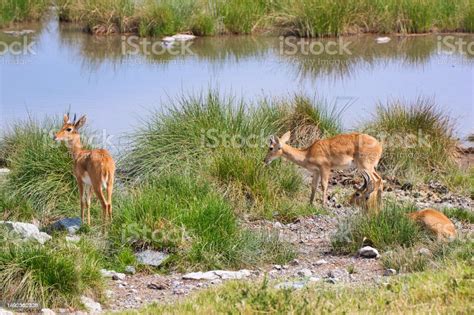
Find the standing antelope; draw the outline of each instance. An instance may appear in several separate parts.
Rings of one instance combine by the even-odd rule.
[[[371,136],[359,133],[343,134],[326,139],[315,141],[312,145],[305,149],[296,149],[287,144],[291,135],[290,130],[280,138],[273,136],[270,137],[269,150],[267,155],[264,160],[265,164],[269,164],[275,159],[279,157],[283,157],[308,170],[313,173],[313,177],[310,201],[312,205],[320,179],[323,192],[323,205],[326,203],[328,183],[330,174],[332,168],[346,168],[355,165],[358,169],[366,172],[370,178],[379,185],[382,181],[380,175],[376,173],[375,169],[380,159],[382,152],[382,146],[376,139]]]
[[[108,151],[104,149],[83,150],[81,144],[80,135],[78,131],[86,122],[86,116],[82,116],[76,123],[76,115],[71,123],[69,119],[69,115],[65,113],[62,128],[54,135],[54,140],[59,141],[65,141],[69,150],[72,155],[74,166],[74,174],[76,178],[79,190],[81,201],[81,214],[82,222],[84,222],[85,208],[87,208],[87,224],[90,225],[90,208],[92,189],[93,189],[101,204],[103,212],[103,218],[105,222],[112,219],[112,196],[115,168],[115,163]],[[107,199],[104,197],[103,188],[107,190]]]

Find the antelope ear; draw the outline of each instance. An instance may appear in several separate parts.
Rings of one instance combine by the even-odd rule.
[[[69,122],[69,118],[68,114],[64,114],[63,119],[64,124],[68,123]]]
[[[289,141],[291,134],[291,132],[289,131],[287,132],[279,139],[281,144],[284,144]]]
[[[278,142],[278,138],[273,135],[271,135],[269,139],[269,144],[272,145],[277,144]]]
[[[80,128],[85,124],[86,120],[86,116],[85,115],[81,117],[75,124],[75,128],[78,129]]]

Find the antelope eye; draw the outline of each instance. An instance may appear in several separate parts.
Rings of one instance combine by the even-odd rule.
[[[273,149],[273,147],[270,147],[269,150],[272,151]]]
[[[66,131],[71,132],[72,130],[72,128],[67,128]]]
[[[361,195],[359,192],[356,192],[355,196],[358,197]]]

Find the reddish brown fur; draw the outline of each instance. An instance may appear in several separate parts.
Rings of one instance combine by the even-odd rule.
[[[378,214],[381,210],[383,206],[382,198],[383,190],[383,182],[377,183],[372,188],[367,186],[368,184],[364,177],[364,185],[356,190],[350,198],[349,203],[354,206],[358,207],[364,210],[369,214]]]
[[[436,235],[438,239],[452,239],[456,237],[456,229],[451,220],[442,213],[434,209],[429,208],[421,210],[408,214],[410,218],[418,222],[422,223],[425,227],[431,231]]]
[[[77,122],[70,123],[68,115],[64,115],[64,123],[62,128],[55,134],[55,140],[60,141],[65,141],[72,155],[74,163],[74,172],[77,182],[81,199],[81,214],[82,222],[84,222],[85,210],[87,208],[87,222],[90,226],[90,206],[92,189],[100,201],[103,211],[103,217],[105,221],[112,219],[112,197],[115,169],[115,164],[113,159],[108,151],[104,149],[100,149],[86,150],[82,149],[80,137],[78,130],[85,124],[85,116],[81,117]],[[107,199],[104,195],[103,186],[105,186],[107,193]]]
[[[366,172],[373,181],[379,185],[382,180],[375,170],[382,153],[382,146],[376,139],[369,135],[358,133],[342,134],[326,139],[315,141],[311,146],[306,149],[296,149],[286,144],[290,137],[290,132],[288,132],[280,138],[274,137],[271,138],[269,152],[264,160],[267,165],[274,159],[282,156],[314,173],[310,203],[313,203],[315,193],[321,178],[321,184],[323,192],[323,205],[326,201],[328,183],[331,169],[335,168],[344,168],[354,164],[357,168]]]

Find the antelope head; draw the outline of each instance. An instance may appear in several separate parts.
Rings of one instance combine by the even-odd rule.
[[[76,115],[74,115],[74,117],[72,121],[70,120],[69,115],[70,114],[65,114],[63,118],[63,125],[59,131],[55,134],[53,139],[57,141],[65,141],[69,142],[79,138],[79,135],[78,130],[84,125],[86,121],[86,117],[85,115],[80,118],[80,119],[76,121]]]
[[[349,202],[352,205],[360,207],[366,207],[369,199],[372,193],[374,192],[375,188],[372,181],[369,176],[366,172],[363,172],[362,174],[364,181],[363,185],[360,187],[356,187],[356,191],[354,193],[351,197]]]
[[[283,154],[282,146],[290,139],[291,133],[292,132],[288,131],[280,138],[276,136],[272,135],[269,140],[269,145],[268,152],[264,160],[264,164],[268,165],[274,160],[282,156]]]

